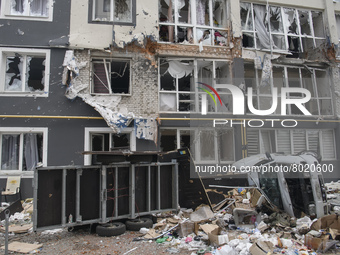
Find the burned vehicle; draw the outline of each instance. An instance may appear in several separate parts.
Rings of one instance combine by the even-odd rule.
[[[302,213],[318,218],[328,214],[329,206],[326,196],[326,191],[322,174],[323,169],[320,163],[320,157],[314,152],[305,151],[295,155],[273,154],[260,154],[248,157],[238,161],[233,164],[240,172],[246,172],[248,176],[248,180],[249,184],[258,187],[270,202],[286,212],[291,216],[300,217]]]

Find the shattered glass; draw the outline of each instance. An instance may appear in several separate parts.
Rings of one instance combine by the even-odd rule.
[[[299,18],[300,23],[301,35],[312,35],[311,33],[311,29],[309,16],[309,12],[307,11],[303,11],[299,10],[298,12]]]
[[[25,11],[27,7],[27,3],[28,4],[26,0],[12,0],[11,3],[11,14],[14,15],[23,15],[24,13],[24,9]]]
[[[19,55],[16,55],[8,57],[6,62],[7,66],[5,78],[5,91],[22,91],[22,82],[23,62],[23,58]]]
[[[286,27],[286,31],[287,29],[288,34],[295,34],[295,35],[299,34],[298,30],[297,21],[296,13],[295,9],[288,8],[284,8],[284,16]]]
[[[177,6],[179,7],[183,6],[182,8],[178,8],[178,21],[181,23],[191,24],[192,23],[191,18],[191,10],[190,1],[188,0],[177,1],[182,3],[177,3],[181,6]],[[184,7],[183,5],[184,3]]]
[[[240,4],[240,8],[241,22],[242,30],[253,30],[253,26],[252,11],[251,5],[252,4],[248,3],[241,2]]]
[[[35,57],[31,56],[30,58],[28,55],[27,59],[26,76],[26,80],[25,91],[43,91],[44,89],[44,81],[45,67],[44,63],[45,59],[44,57]]]
[[[162,22],[168,22],[173,23],[174,21],[174,7],[172,3],[174,1],[168,0],[162,0],[160,1],[159,10],[159,21]]]
[[[132,20],[132,0],[93,0],[94,10],[94,20],[97,21],[106,21],[127,22],[131,22]],[[113,16],[113,21],[112,19]]]
[[[44,17],[48,17],[49,12],[49,8],[48,3],[49,5],[49,0],[12,0],[11,5],[11,14],[14,15],[24,15],[29,16]]]
[[[282,33],[284,32],[283,27],[282,19],[281,14],[281,7],[277,7],[271,6],[269,8],[269,12],[270,26],[271,32],[278,33]]]
[[[30,1],[30,15],[33,16],[42,16],[47,17],[48,15],[48,0],[34,0]]]
[[[176,98],[176,94],[171,94],[163,93],[159,95],[160,97],[160,111],[177,111]]]
[[[213,23],[214,27],[221,27],[226,28],[227,26],[227,16],[228,18],[226,11],[226,4],[224,0],[213,0]]]
[[[313,23],[314,35],[316,37],[320,37],[324,38],[325,36],[325,32],[323,18],[322,12],[311,11]]]
[[[114,19],[115,21],[124,22],[131,22],[132,20],[132,11],[131,13],[132,7],[132,0],[115,0],[114,5],[114,11],[115,11],[114,15]]]

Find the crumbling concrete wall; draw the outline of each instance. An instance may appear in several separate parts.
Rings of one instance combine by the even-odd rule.
[[[66,96],[71,99],[78,97],[82,98],[85,102],[95,108],[104,118],[110,127],[119,132],[133,119],[144,119],[155,120],[158,115],[158,75],[157,68],[150,60],[146,59],[144,54],[138,53],[123,54],[118,52],[111,54],[100,51],[93,51],[77,50],[73,52],[77,75],[74,72],[70,83],[68,85],[66,92]],[[91,94],[91,57],[99,58],[103,57],[108,58],[113,57],[123,57],[131,59],[131,91],[130,95],[95,95]],[[68,76],[67,71],[70,67],[70,64],[64,63],[65,68],[64,75]],[[151,129],[156,127],[154,122]],[[153,137],[149,140],[157,139]]]

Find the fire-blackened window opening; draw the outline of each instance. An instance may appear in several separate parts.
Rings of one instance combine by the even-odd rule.
[[[97,59],[93,60],[92,71],[92,93],[99,94],[130,94],[130,60],[119,60],[101,59]]]

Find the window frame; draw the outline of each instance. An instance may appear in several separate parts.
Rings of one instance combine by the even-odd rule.
[[[224,46],[229,46],[229,39],[231,31],[226,27],[222,27],[214,26],[214,19],[213,21],[214,14],[212,9],[213,5],[213,0],[208,0],[209,12],[209,25],[203,24],[204,25],[197,24],[197,15],[196,17],[197,9],[197,1],[193,0],[188,0],[190,4],[190,9],[191,15],[190,19],[193,21],[190,23],[182,23],[178,20],[180,16],[179,11],[175,11],[177,2],[175,2],[175,6],[173,8],[173,16],[174,22],[160,22],[160,13],[158,13],[159,33],[162,26],[169,26],[173,27],[174,33],[174,42],[166,41],[161,41],[159,37],[158,43],[178,43],[178,28],[192,28],[192,32],[193,42],[191,43],[189,42],[190,45],[197,45],[201,43],[197,39],[197,30],[209,30],[211,35],[215,35],[215,32],[222,31],[227,33],[227,45]],[[227,24],[230,18],[228,0],[224,0],[225,9],[224,11],[226,16],[224,20],[227,20]],[[205,46],[213,46],[222,47],[214,43],[215,36],[210,36],[210,44],[202,44]],[[163,8],[162,7],[160,1],[158,1],[159,9]]]
[[[106,21],[94,20],[95,14],[95,6],[94,1],[97,1],[95,0],[89,0],[88,5],[88,23],[95,24],[103,24],[112,25],[131,26],[136,26],[136,0],[131,0],[132,7],[131,8],[131,22],[127,22],[111,21]],[[114,0],[111,0],[111,7],[112,5]],[[112,13],[111,17],[114,17]]]
[[[195,128],[177,127],[160,127],[160,135],[162,130],[172,130],[176,131],[176,139],[177,149],[181,149],[181,131],[194,131],[194,137],[190,137],[190,141],[194,141],[193,148],[191,148],[192,155],[194,158],[196,163],[201,164],[213,164],[217,162],[220,164],[230,164],[235,162],[235,133],[233,128],[225,128],[221,129],[211,128],[205,128],[199,129]],[[213,139],[214,143],[214,160],[201,160],[201,157],[200,148],[201,141],[199,137],[201,131],[214,131],[214,137]],[[230,131],[233,141],[231,145],[230,145],[232,149],[233,153],[233,159],[228,161],[221,160],[220,150],[220,146],[217,132],[224,131]]]
[[[101,57],[93,57],[91,58],[90,77],[90,82],[91,86],[90,91],[91,91],[91,95],[110,96],[114,95],[121,96],[131,96],[132,94],[132,83],[133,79],[132,75],[132,60],[130,59],[117,58]],[[109,66],[111,67],[111,63],[112,61],[119,62],[128,62],[129,64],[129,87],[128,89],[129,93],[114,93],[111,91],[108,92],[110,93],[95,93],[94,90],[94,63],[103,63],[105,67],[105,63],[110,65]],[[110,91],[112,87],[111,81],[112,79],[110,75],[110,87]],[[99,62],[98,60],[103,60],[103,62]],[[108,61],[110,62],[105,62]]]
[[[289,53],[289,42],[288,37],[294,37],[299,39],[300,51],[297,53],[301,53],[305,51],[303,44],[302,38],[311,39],[313,40],[313,48],[318,47],[316,41],[323,40],[325,43],[327,35],[325,33],[325,37],[319,37],[315,36],[315,34],[312,16],[312,12],[320,12],[322,15],[323,25],[325,25],[325,16],[323,10],[315,10],[307,9],[285,6],[273,5],[269,5],[268,8],[272,7],[276,8],[280,8],[282,26],[283,32],[279,32],[271,31],[271,27],[269,17],[269,15],[266,15],[268,24],[268,31],[270,38],[270,49],[257,47],[258,32],[256,31],[254,9],[253,5],[261,5],[267,7],[267,5],[255,2],[241,1],[240,3],[250,4],[251,12],[251,16],[253,29],[245,30],[241,26],[242,35],[246,33],[253,35],[253,39],[254,47],[246,47],[242,46],[243,48],[251,50],[256,50],[269,51],[281,53]],[[298,34],[290,34],[287,30],[286,20],[282,17],[284,17],[284,9],[293,9],[296,17],[297,17],[297,28]],[[308,12],[309,24],[311,35],[304,35],[301,30],[300,20],[299,15],[299,11]],[[285,49],[274,49],[273,36],[271,35],[284,36]]]
[[[52,0],[45,0],[49,3],[47,3],[48,7],[48,14],[46,17],[44,16],[24,15],[15,14],[11,14],[11,2],[14,0],[4,0],[0,1],[0,19],[5,19],[20,20],[24,20],[41,21],[52,22],[53,20],[53,11],[54,5]],[[30,0],[24,0],[28,2]]]
[[[110,138],[109,144],[111,144],[112,134],[118,134],[115,132],[110,128],[108,127],[86,127],[84,131],[84,151],[91,151],[92,149],[92,135],[109,134],[110,136],[109,140]],[[136,151],[136,139],[135,130],[136,129],[132,128],[127,127],[129,128],[124,128],[124,130],[119,134],[130,134],[130,151]],[[91,165],[92,163],[92,159],[91,155],[84,155],[84,165]]]
[[[219,62],[225,63],[228,67],[229,71],[227,79],[231,79],[231,64],[230,60],[224,59],[200,59],[188,58],[184,59],[174,58],[159,58],[158,79],[159,88],[158,92],[159,96],[159,102],[158,104],[160,113],[201,113],[201,100],[202,95],[206,95],[204,91],[198,89],[198,82],[204,82],[210,85],[215,88],[222,97],[232,95],[230,91],[221,91],[218,89],[223,89],[223,83],[218,83],[216,79],[219,79],[216,74],[216,63]],[[173,60],[176,61],[188,61],[192,62],[193,66],[193,70],[191,74],[192,79],[192,83],[190,83],[190,86],[194,87],[194,90],[184,91],[179,90],[179,77],[172,78],[176,80],[175,90],[163,90],[161,82],[161,76],[167,72],[161,74],[161,65],[163,60],[168,62]],[[170,94],[175,95],[176,105],[176,111],[167,111],[161,109],[161,94]],[[198,62],[212,62],[212,76],[209,83],[203,80],[206,78],[198,77],[199,72],[198,67]],[[212,105],[212,101],[210,97],[208,97],[208,114],[220,114],[231,113],[231,110],[225,111],[219,111],[219,104],[217,108]],[[185,111],[180,111],[180,106],[181,101],[183,103],[189,103],[193,106],[193,110]],[[191,96],[190,100],[180,99],[180,95],[184,95],[184,93]],[[212,94],[217,103],[219,98],[214,94]]]
[[[34,171],[23,171],[22,169],[23,157],[23,138],[24,134],[35,133],[35,134],[40,133],[43,135],[43,142],[42,161],[43,167],[47,167],[48,149],[48,128],[39,128],[33,127],[35,128],[27,127],[0,127],[0,161],[1,163],[2,151],[2,135],[5,134],[16,134],[20,135],[20,141],[19,162],[19,170],[1,170],[0,168],[0,175],[18,175],[33,176]]]
[[[305,142],[306,150],[310,150],[310,141],[308,138],[309,132],[318,132],[318,141],[320,148],[320,152],[319,152],[321,156],[323,161],[326,161],[337,160],[336,141],[335,133],[333,129],[294,129],[292,130],[283,130],[289,132],[290,153],[288,154],[293,154],[297,152],[294,149],[294,138],[293,132],[303,132],[305,137]],[[334,158],[328,158],[324,157],[324,146],[323,141],[324,143],[323,135],[323,131],[330,131],[332,132],[333,140],[334,154]],[[279,148],[280,146],[278,142],[278,138],[279,136],[278,132],[281,130],[276,129],[275,132],[275,136],[276,152],[280,152]]]
[[[289,66],[285,65],[273,64],[270,73],[270,82],[269,82],[271,93],[269,94],[265,94],[260,92],[261,85],[260,87],[261,76],[260,71],[253,67],[255,74],[255,78],[254,76],[256,88],[256,93],[253,92],[253,104],[255,109],[264,110],[268,109],[262,109],[258,106],[259,102],[263,102],[263,98],[272,98],[272,90],[275,84],[274,80],[273,69],[276,68],[282,68],[284,73],[282,79],[284,83],[281,88],[295,88],[289,86],[289,80],[288,69],[297,69],[299,73],[299,82],[300,86],[297,88],[303,88],[303,82],[304,78],[301,70],[308,70],[311,74],[311,79],[313,91],[311,91],[311,98],[309,102],[315,99],[318,113],[314,114],[311,112],[313,116],[333,116],[335,111],[334,106],[334,101],[332,95],[332,89],[330,83],[330,79],[326,79],[328,80],[329,97],[323,97],[319,95],[318,87],[322,87],[317,84],[318,78],[315,72],[325,72],[327,77],[329,70],[325,69],[311,67],[299,66]],[[332,114],[322,114],[321,103],[322,100],[330,100]],[[287,115],[294,116],[306,116],[301,114],[292,114],[291,104],[289,105],[287,111]],[[280,115],[279,109],[281,109],[280,101],[282,101],[278,99],[278,105],[275,113],[271,115]],[[278,88],[278,98],[281,99],[282,96]],[[295,96],[286,96],[292,98],[299,98],[301,97]],[[247,111],[246,115],[255,115]],[[307,106],[306,110],[310,110]],[[251,65],[253,63],[248,63]]]
[[[27,56],[45,56],[45,61],[44,59],[45,64],[44,79],[44,91],[23,91],[26,84],[23,84],[22,91],[5,91],[5,75],[0,75],[0,96],[7,96],[14,97],[12,96],[25,97],[29,96],[34,97],[48,97],[49,91],[50,69],[50,50],[40,49],[35,49],[13,48],[8,48],[0,47],[0,70],[1,74],[5,74],[7,67],[6,61],[8,56],[13,55],[17,53],[25,56],[25,66],[26,64],[26,60]],[[24,72],[23,76],[25,79],[21,79],[26,81],[26,74]]]

